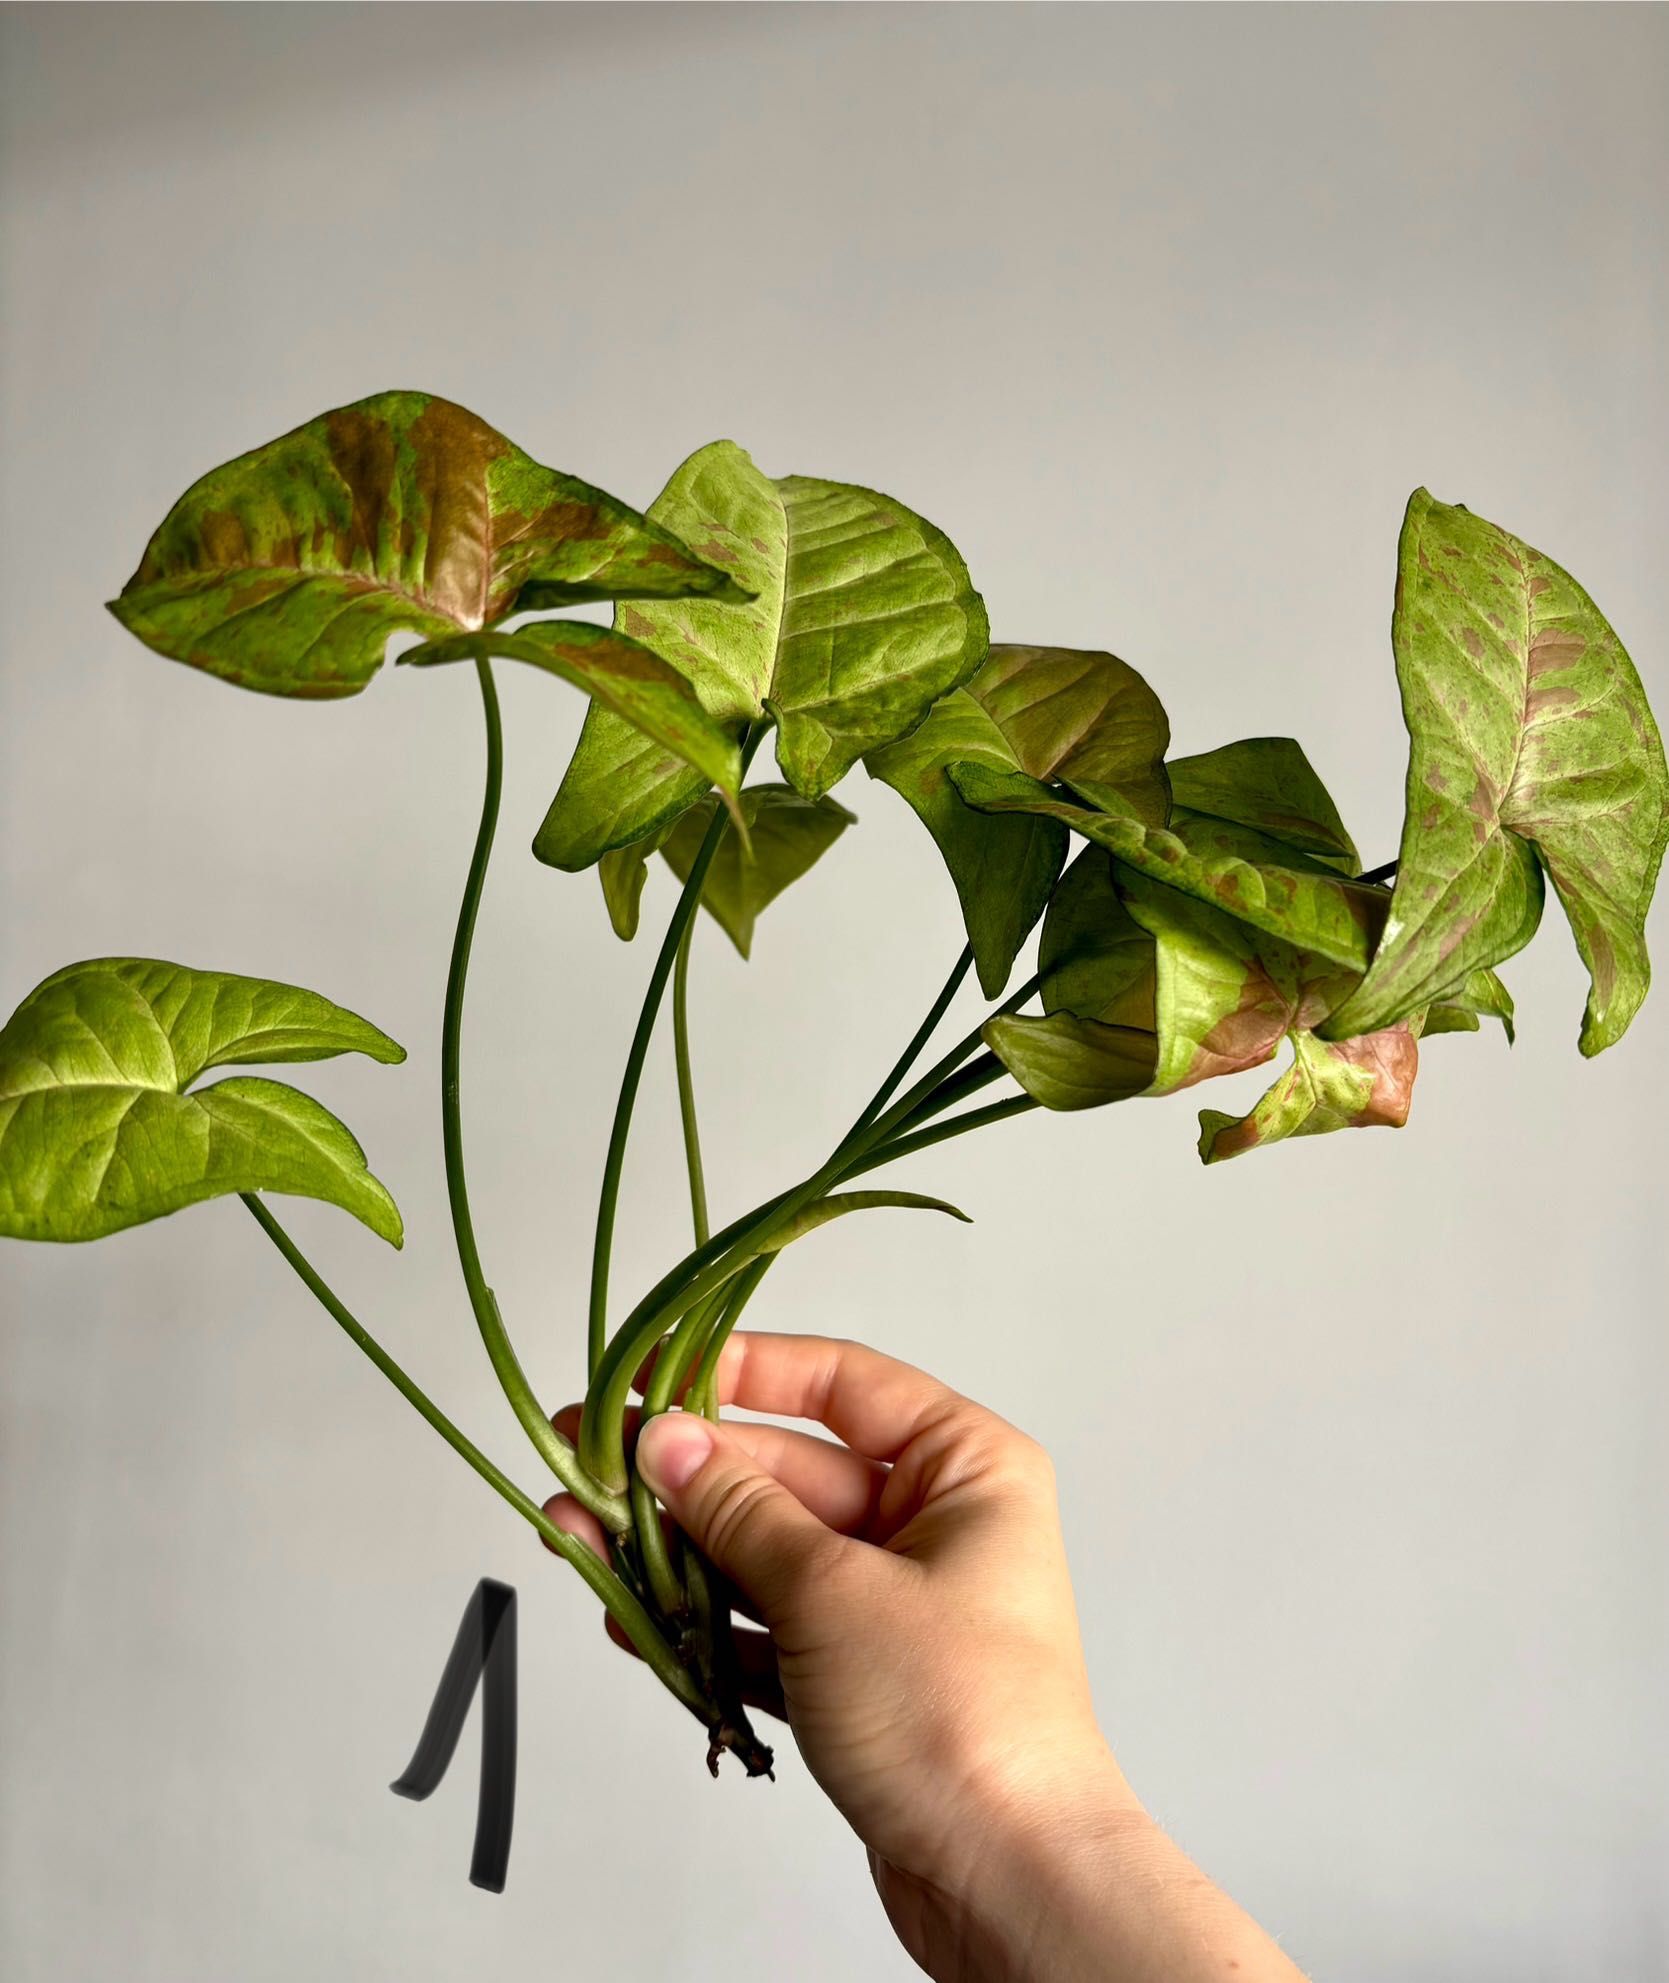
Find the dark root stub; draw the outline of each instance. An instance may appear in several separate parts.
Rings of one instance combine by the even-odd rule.
[[[764,1776],[774,1781],[773,1750],[759,1739],[743,1714],[735,1717],[720,1715],[709,1725],[708,1770],[717,1779],[721,1755],[727,1750],[738,1756],[750,1778]]]

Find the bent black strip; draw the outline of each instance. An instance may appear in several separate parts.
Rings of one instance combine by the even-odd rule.
[[[470,1882],[493,1893],[504,1890],[513,1825],[516,1775],[517,1709],[516,1593],[513,1588],[488,1578],[481,1579],[466,1608],[417,1747],[404,1773],[389,1786],[397,1794],[413,1800],[425,1800],[440,1784],[453,1758],[478,1681],[483,1683],[482,1745],[478,1809]]]

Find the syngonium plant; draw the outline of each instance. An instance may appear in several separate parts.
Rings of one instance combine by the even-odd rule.
[[[330,413],[203,476],[168,513],[111,610],[149,648],[243,687],[289,697],[338,698],[367,688],[395,635],[418,636],[403,665],[473,664],[486,724],[486,793],[451,952],[440,1049],[444,1166],[464,1288],[497,1378],[538,1455],[613,1538],[608,1563],[566,1533],[453,1425],[340,1302],[277,1219],[269,1195],[304,1195],[340,1205],[397,1248],[401,1217],[350,1131],[311,1096],[262,1074],[207,1072],[361,1052],[386,1063],[405,1057],[386,1033],[318,994],[273,981],[131,957],[75,963],[43,980],[0,1031],[0,1234],[42,1241],[92,1240],[212,1197],[236,1194],[327,1311],[446,1440],[586,1579],[659,1679],[752,1774],[770,1766],[738,1695],[728,1594],[632,1470],[628,1392],[653,1351],[643,1410],[717,1413],[716,1366],[726,1339],[780,1250],[835,1217],[874,1206],[956,1209],[910,1192],[849,1188],[882,1165],[1032,1108],[1077,1109],[1170,1092],[1270,1061],[1285,1041],[1291,1063],[1246,1116],[1202,1111],[1199,1152],[1208,1165],[1287,1138],[1406,1121],[1422,1038],[1498,1020],[1512,1038],[1513,1004],[1494,968],[1531,939],[1551,879],[1592,982],[1578,1044],[1592,1056],[1623,1036],[1649,984],[1643,925],[1669,831],[1664,751],[1635,667],[1587,593],[1555,563],[1493,523],[1416,491],[1400,534],[1392,642],[1411,748],[1398,859],[1366,873],[1334,802],[1294,740],[1259,736],[1172,758],[1165,710],[1141,674],[1110,652],[990,643],[983,603],[950,540],[895,499],[836,480],[769,476],[730,441],[694,453],[645,514],[528,456],[472,414],[430,395],[394,391]],[[533,844],[539,860],[569,872],[596,867],[615,931],[634,936],[648,863],[658,852],[681,883],[629,1047],[599,1191],[587,1330],[588,1389],[577,1445],[560,1435],[524,1373],[478,1255],[466,1179],[459,1101],[461,1027],[471,940],[498,817],[503,747],[493,661],[520,660],[573,683],[591,699],[577,747]],[[918,814],[949,867],[969,939],[915,1035],[821,1166],[712,1232],[697,1134],[685,991],[699,906],[746,957],[760,911],[831,849],[854,818],[830,793],[860,763]],[[615,1205],[645,1056],[668,986],[695,1242],[621,1318],[609,1303]],[[971,968],[994,1011],[928,1067],[916,1068]],[[612,629],[538,614],[602,599],[616,604]],[[743,783],[772,732],[780,780]],[[1015,961],[1038,924],[1037,970],[1011,993]],[[1004,1080],[1002,1099],[959,1106]]]

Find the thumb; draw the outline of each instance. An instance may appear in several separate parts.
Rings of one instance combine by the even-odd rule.
[[[694,1413],[675,1411],[655,1415],[643,1424],[636,1445],[636,1463],[643,1480],[710,1561],[758,1606],[768,1626],[825,1571],[839,1538],[719,1426]]]

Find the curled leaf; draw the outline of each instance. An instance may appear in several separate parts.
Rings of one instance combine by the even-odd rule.
[[[305,1093],[262,1077],[237,1076],[186,1093],[202,1073],[215,1066],[306,1061],[357,1051],[386,1064],[404,1059],[403,1050],[372,1024],[312,992],[288,985],[144,959],[100,959],[70,966],[52,975],[27,996],[0,1032],[0,1235],[71,1242],[98,1238],[217,1195],[270,1189],[337,1203],[397,1247],[402,1237],[399,1213],[345,1126]]]
[[[1378,1126],[1401,1127],[1406,1122],[1418,1063],[1417,1029],[1402,1024],[1368,1035],[1330,1044],[1303,1030],[1292,1034],[1293,1063],[1245,1117],[1237,1118],[1213,1110],[1200,1111],[1199,1153],[1206,1164],[1218,1162],[1291,1137],[1328,1133],[1339,1129]]]
[[[472,413],[429,394],[396,390],[327,413],[203,476],[171,509],[111,611],[154,650],[249,689],[318,699],[357,693],[379,668],[389,636],[407,630],[431,639],[480,630],[518,610],[624,597],[740,596],[729,574],[695,555],[670,532],[585,482],[541,466]]]
[[[1621,1037],[1646,993],[1650,975],[1643,926],[1669,834],[1669,786],[1661,740],[1638,676],[1619,640],[1582,587],[1551,560],[1493,524],[1418,490],[1410,501],[1400,540],[1393,645],[1411,744],[1404,825],[1395,889],[1383,940],[1359,992],[1328,1022],[1329,1038],[1375,1030],[1445,998],[1475,970],[1511,955],[1535,932],[1542,906],[1542,869],[1553,880],[1592,982],[1579,1041],[1583,1054],[1594,1055]]]

